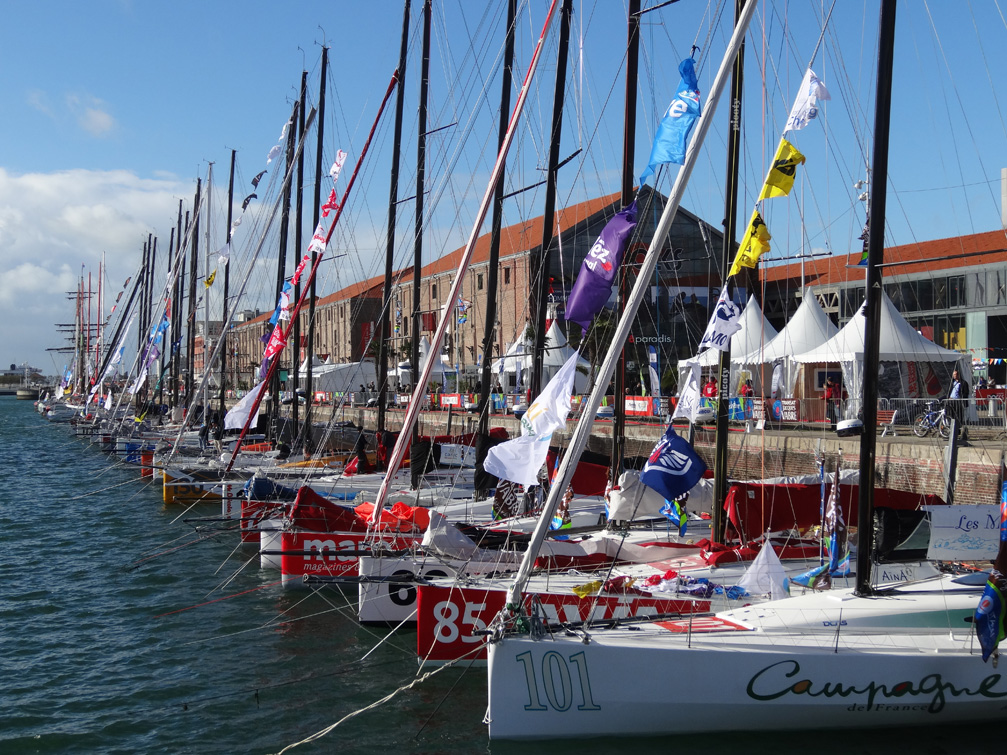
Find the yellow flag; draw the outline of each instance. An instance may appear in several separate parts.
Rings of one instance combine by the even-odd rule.
[[[217,270],[215,269],[205,280],[205,286],[207,289],[212,286],[214,281]]]
[[[754,268],[760,256],[771,249],[769,243],[771,237],[759,211],[755,209],[748,228],[739,246],[738,252],[730,270],[729,276],[737,275],[741,267]]]
[[[572,590],[579,598],[584,599],[600,592],[603,585],[602,581],[593,581],[585,584],[573,587]]]
[[[760,200],[788,195],[793,187],[795,174],[797,166],[806,162],[806,157],[784,138],[781,138],[780,144],[762,190],[758,198]]]

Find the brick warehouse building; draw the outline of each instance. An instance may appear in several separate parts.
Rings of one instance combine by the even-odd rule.
[[[680,208],[662,252],[662,262],[633,330],[634,349],[657,345],[662,366],[693,353],[707,321],[707,301],[719,291],[722,234],[684,209]],[[376,347],[367,348],[380,320],[383,274],[320,298],[316,306],[315,354],[335,362],[351,362],[376,354]],[[502,228],[498,285],[497,328],[490,358],[498,358],[528,328],[533,259],[541,254],[542,217]],[[458,249],[422,267],[419,308],[414,320],[412,267],[394,273],[391,300],[390,366],[408,358],[413,330],[418,326],[422,335],[433,332],[451,286],[462,249]],[[606,223],[621,209],[619,194],[611,194],[556,211],[554,227],[560,231],[558,245],[554,237],[550,269],[552,300],[558,315],[562,315],[564,292],[568,292],[585,256]],[[468,306],[453,317],[445,349],[449,361],[470,374],[480,362],[485,321],[490,233],[480,236],[461,293]],[[234,325],[228,335],[231,358],[236,360],[241,383],[248,385],[260,362],[263,348],[260,338],[267,330],[270,311]],[[626,259],[630,262],[648,246],[666,198],[644,185],[637,200],[641,216]],[[575,344],[580,337],[579,326],[569,335]],[[302,312],[302,333],[306,332],[307,312]],[[734,297],[742,302],[747,296],[743,288]],[[289,367],[290,354],[284,353],[282,367]],[[303,348],[298,351],[298,363],[306,357]],[[636,358],[646,360],[642,351]]]

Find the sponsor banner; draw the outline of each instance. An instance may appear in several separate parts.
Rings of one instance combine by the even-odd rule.
[[[999,551],[1001,517],[999,504],[981,505],[929,506],[923,507],[929,512],[931,535],[927,556],[928,560],[947,560],[952,561],[975,560],[993,560]]]
[[[442,406],[447,406],[462,407],[462,394],[441,394],[440,401]]]
[[[281,536],[281,572],[284,583],[300,581],[306,575],[331,576],[356,575],[358,571],[358,555],[340,554],[344,551],[358,551],[383,546],[393,550],[408,547],[419,543],[420,537],[378,537],[379,543],[375,542],[375,535],[364,532],[294,532],[284,531]]]
[[[486,659],[485,636],[481,634],[505,604],[506,591],[480,588],[452,588],[421,585],[418,590],[417,651],[420,660],[442,663],[464,656],[478,660]],[[535,593],[534,598],[540,602],[545,618],[552,624],[650,615],[709,611],[709,601],[630,595],[595,596],[582,599],[571,593]],[[532,593],[524,597],[526,610],[531,606]],[[468,656],[478,646],[478,651]]]
[[[648,397],[629,397],[628,395],[625,399],[625,414],[632,416],[653,416],[652,399]]]
[[[442,465],[453,466],[474,467],[476,462],[476,455],[474,446],[467,446],[456,444],[442,444],[440,447],[440,456],[439,463]]]

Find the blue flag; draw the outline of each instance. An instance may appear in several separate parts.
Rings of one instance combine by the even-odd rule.
[[[586,256],[567,300],[564,318],[569,322],[579,323],[586,333],[592,321],[608,301],[616,274],[620,265],[625,247],[637,223],[636,204],[632,202],[612,218],[601,231],[598,238]]]
[[[707,467],[686,440],[678,436],[670,424],[663,437],[655,447],[641,473],[640,481],[660,494],[670,501],[674,501],[695,486],[706,471]]]
[[[647,167],[640,178],[641,186],[654,173],[658,165],[666,163],[683,164],[691,131],[701,112],[700,94],[693,59],[688,57],[680,63],[679,70],[682,77],[675,96],[659,125]]]
[[[983,662],[987,661],[990,655],[997,649],[999,642],[1005,638],[1004,619],[1004,598],[997,586],[991,581],[987,581],[983,594],[974,615],[974,624],[982,652]]]
[[[679,536],[684,537],[687,530],[688,519],[686,510],[680,501],[676,500],[670,501],[666,501],[659,512],[678,528]]]

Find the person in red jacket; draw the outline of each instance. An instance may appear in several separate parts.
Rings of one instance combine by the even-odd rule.
[[[715,399],[718,394],[718,389],[717,384],[714,378],[710,377],[704,385],[702,389],[702,395],[704,398]]]

